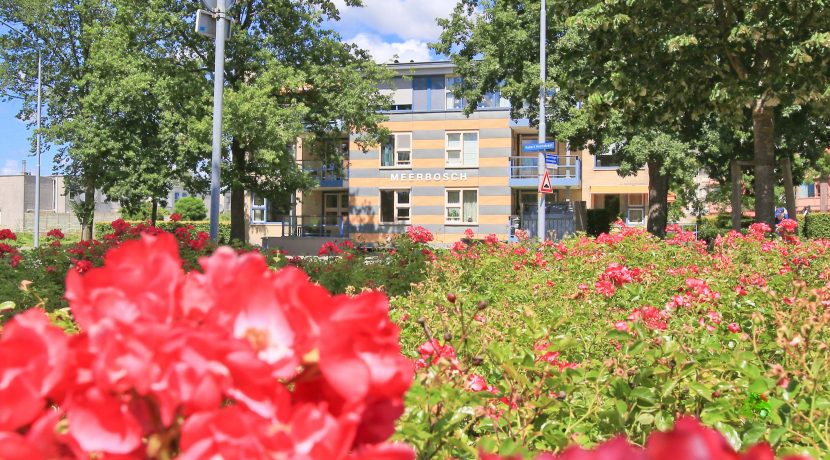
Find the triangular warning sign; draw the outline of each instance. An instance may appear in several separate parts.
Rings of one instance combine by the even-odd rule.
[[[546,170],[540,184],[539,188],[539,192],[542,193],[548,194],[553,192],[550,176],[548,171]]]

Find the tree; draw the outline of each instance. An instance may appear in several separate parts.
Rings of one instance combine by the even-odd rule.
[[[774,224],[774,208],[776,116],[783,108],[809,107],[826,103],[830,81],[830,33],[827,28],[830,18],[830,10],[824,2],[793,2],[774,0],[715,0],[711,2],[668,2],[653,0],[630,2],[602,2],[594,0],[563,0],[556,7],[566,16],[567,29],[557,42],[562,45],[563,65],[594,71],[572,73],[577,96],[591,100],[598,116],[615,109],[632,121],[678,126],[686,117],[698,120],[715,114],[728,124],[740,127],[744,123],[747,109],[751,115],[755,180],[756,220]]]
[[[0,20],[15,24],[23,34],[4,33],[0,47],[0,89],[26,98],[22,118],[31,113],[33,80],[29,77],[36,52],[29,35],[45,47],[48,119],[44,132],[55,147],[57,168],[70,176],[70,187],[84,202],[77,206],[85,237],[91,239],[95,189],[99,189],[133,207],[164,197],[173,179],[180,179],[189,190],[205,192],[209,170],[212,82],[204,77],[213,67],[213,42],[192,32],[197,2],[117,0],[101,3],[72,0],[0,0]],[[359,132],[358,145],[368,146],[385,131],[378,126],[383,117],[378,112],[390,102],[378,92],[378,80],[389,77],[388,70],[375,64],[364,50],[340,42],[339,36],[324,27],[324,21],[339,19],[332,0],[250,0],[237,3],[230,16],[235,19],[234,32],[227,45],[225,112],[225,145],[231,149],[223,164],[223,182],[232,193],[232,237],[245,240],[244,192],[286,195],[312,185],[311,179],[298,168],[290,154],[298,136],[330,137]],[[315,152],[325,160],[337,160],[339,150]],[[359,5],[359,0],[348,0],[347,6]]]
[[[83,228],[82,237],[89,240],[93,237],[94,200],[96,189],[121,202],[126,207],[136,212],[146,199],[165,196],[171,172],[186,170],[172,167],[181,148],[172,136],[187,133],[166,122],[180,108],[170,102],[172,93],[179,101],[194,94],[171,82],[170,65],[163,67],[161,58],[165,57],[164,16],[158,14],[162,1],[114,0],[102,3],[67,0],[0,0],[0,21],[15,27],[0,36],[0,88],[7,97],[22,97],[24,102],[19,118],[30,120],[34,107],[34,67],[39,47],[43,54],[46,117],[43,131],[46,141],[56,148],[56,170],[65,174],[70,195],[75,197],[73,208]],[[191,70],[176,62],[178,71]]]
[[[207,209],[203,200],[191,196],[180,198],[174,205],[174,212],[180,214],[184,220],[193,221],[198,221],[206,219],[207,215]]]
[[[562,65],[564,47],[557,42],[564,33],[564,17],[549,15],[549,36],[547,68],[549,95],[546,104],[550,134],[559,139],[567,140],[572,148],[588,148],[592,154],[612,152],[620,162],[619,175],[633,175],[646,165],[649,169],[649,209],[647,226],[650,232],[660,236],[664,235],[668,217],[668,188],[691,188],[692,179],[698,170],[689,140],[694,138],[695,123],[674,129],[644,122],[633,122],[622,112],[607,111],[601,119],[593,116],[596,111],[586,105],[589,101],[576,97],[581,88],[572,85],[572,74],[586,70],[578,64]],[[476,109],[484,94],[497,89],[510,100],[513,118],[529,117],[534,124],[538,124],[539,100],[539,73],[538,54],[540,2],[513,0],[494,2],[464,0],[459,3],[450,18],[438,21],[444,28],[440,42],[432,45],[437,52],[450,55],[463,79],[458,92],[470,102],[466,108],[468,114]]]
[[[308,175],[303,173],[292,158],[293,145],[301,134],[310,141],[360,133],[358,144],[365,147],[377,141],[384,131],[378,124],[385,118],[378,113],[391,102],[379,92],[378,82],[391,76],[388,70],[374,63],[368,54],[352,45],[341,43],[339,36],[324,26],[326,21],[339,19],[339,13],[332,0],[250,0],[238,2],[229,15],[234,19],[233,32],[226,49],[224,134],[229,153],[223,162],[222,181],[231,193],[231,238],[246,240],[245,192],[250,192],[268,196],[287,196],[297,190],[310,187],[313,183]],[[213,68],[213,41],[192,34],[195,3],[181,0],[168,2],[164,8],[169,14],[188,19],[175,25],[176,47],[206,70]],[[323,148],[315,153],[325,161],[343,161],[341,154],[336,148]],[[193,191],[206,191],[207,162],[202,162],[203,171],[193,179]],[[193,77],[194,84],[201,85],[206,94],[211,94],[212,83],[196,73]],[[359,0],[347,0],[346,6],[359,6]],[[210,118],[205,118],[201,125],[210,127]]]

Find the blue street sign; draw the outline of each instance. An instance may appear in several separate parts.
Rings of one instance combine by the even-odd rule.
[[[523,151],[526,152],[540,151],[549,150],[555,150],[556,146],[556,141],[551,141],[551,142],[529,144],[523,145]]]
[[[552,154],[546,154],[548,153],[544,154],[545,158],[545,164],[548,165],[553,165],[555,166],[559,164],[559,159],[558,155]]]

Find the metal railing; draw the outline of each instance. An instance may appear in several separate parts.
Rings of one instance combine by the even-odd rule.
[[[510,158],[510,177],[516,179],[535,179],[539,176],[537,166],[538,168],[539,158],[535,156],[514,156]],[[551,179],[564,178],[578,178],[580,162],[579,157],[575,155],[559,155],[559,165],[550,165],[548,169]]]
[[[298,162],[302,171],[309,173],[313,178],[322,183],[327,182],[341,182],[348,179],[348,163],[344,161],[342,165],[326,163],[320,160],[302,160]]]
[[[283,237],[295,236],[310,237],[348,237],[349,233],[349,223],[347,218],[340,216],[318,216],[302,215],[287,219],[281,223],[281,231]]]

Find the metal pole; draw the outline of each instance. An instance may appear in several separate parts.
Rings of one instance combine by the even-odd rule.
[[[538,141],[540,144],[546,142],[546,119],[545,100],[546,93],[545,89],[546,73],[546,0],[541,0],[540,35],[540,50],[539,54],[540,62],[540,75],[541,81],[539,95],[539,132]],[[537,228],[537,235],[542,242],[546,239],[545,224],[545,210],[546,194],[540,192],[538,197]],[[544,151],[540,150],[538,157],[538,166],[537,171],[541,182],[546,169]]]
[[[211,166],[210,229],[210,237],[212,241],[218,242],[218,231],[220,196],[220,168],[222,156],[222,124],[225,50],[225,26],[226,4],[225,0],[217,0],[217,10],[215,48],[214,95],[213,136]]]
[[[40,239],[40,218],[41,204],[40,199],[41,159],[41,115],[42,93],[42,54],[40,48],[38,48],[38,66],[37,107],[36,123],[37,127],[36,138],[36,166],[35,189],[35,204],[34,227],[34,248],[39,247]]]

